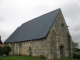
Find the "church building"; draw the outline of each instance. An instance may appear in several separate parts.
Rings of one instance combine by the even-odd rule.
[[[55,10],[40,16],[29,21],[24,23],[15,30],[8,38],[5,42],[5,44],[10,46],[12,49],[11,53],[9,54],[13,55],[17,54],[18,55],[35,56],[44,56],[48,59],[54,59],[65,58],[72,57],[73,55],[73,43],[70,33],[68,29],[68,27],[61,11],[61,9],[57,9]]]

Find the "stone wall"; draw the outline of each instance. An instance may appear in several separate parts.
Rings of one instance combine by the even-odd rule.
[[[52,27],[45,38],[40,39],[36,40],[31,40],[23,42],[11,43],[10,44],[10,45],[12,49],[12,53],[11,54],[25,55],[34,56],[38,56],[42,55],[48,58],[49,59],[56,59],[57,57],[57,59],[61,58],[60,50],[60,46],[63,46],[64,48],[64,52],[63,50],[64,56],[65,57],[69,57],[70,54],[72,57],[72,53],[73,53],[71,49],[73,48],[68,46],[72,46],[72,42],[71,37],[69,40],[68,36],[69,32],[66,24],[61,12],[60,11]],[[70,43],[69,41],[70,39]]]
[[[55,32],[58,34],[56,35],[56,42],[55,43],[56,43],[55,45],[56,45],[56,51],[57,51],[57,58],[61,58],[61,55],[60,55],[60,46],[63,46],[64,47],[64,51],[63,52],[64,53],[64,57],[69,57],[73,55],[71,53],[72,52],[71,49],[72,49],[72,47],[70,47],[72,45],[72,40],[71,40],[71,37],[68,37],[68,34],[70,35],[70,33],[69,34],[68,28],[62,14],[61,11],[58,13],[58,15],[53,25],[52,28],[54,28]],[[69,41],[71,41],[69,42]],[[70,54],[71,54],[71,55]],[[69,56],[70,55],[70,56]]]
[[[4,47],[4,44],[0,44],[0,47]]]
[[[25,42],[17,42],[17,43],[13,43],[13,45],[12,45],[12,43],[11,44],[9,44],[11,47],[12,48],[12,52],[15,52],[10,54],[18,54],[19,55],[39,56],[42,55],[42,56],[49,57],[49,43],[48,41],[47,38],[44,38],[44,39],[39,39],[39,40],[25,41]],[[13,46],[14,45],[14,46]]]

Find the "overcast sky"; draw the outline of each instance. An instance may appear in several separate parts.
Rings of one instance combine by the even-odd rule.
[[[80,0],[0,0],[0,34],[2,37],[2,41],[4,42],[11,34],[15,29],[23,23],[32,19],[48,12],[52,11],[56,9],[61,8],[62,12],[66,22],[69,27],[68,26],[71,35],[74,42],[76,42],[80,43]]]

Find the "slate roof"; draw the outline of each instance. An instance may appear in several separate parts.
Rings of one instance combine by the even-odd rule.
[[[33,40],[42,38],[46,37],[50,29],[53,24],[53,23],[55,20],[59,11],[60,11],[60,9],[56,9],[58,10],[55,10],[51,12],[47,13],[43,15],[33,19],[27,22],[26,22],[16,29],[8,38],[5,42],[5,43],[14,42],[24,41],[29,40]]]

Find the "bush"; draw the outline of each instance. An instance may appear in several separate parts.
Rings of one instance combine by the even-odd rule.
[[[9,55],[9,54],[11,50],[12,49],[8,46],[5,46],[3,49],[4,54]]]
[[[0,47],[0,55],[7,54],[5,55],[9,55],[9,54],[11,50],[12,49],[8,46],[7,46],[2,47],[4,48]]]
[[[40,55],[41,60],[42,59],[46,59],[46,58],[44,55]]]
[[[80,59],[80,54],[73,54],[73,58],[76,59]]]
[[[0,47],[0,55],[2,55],[3,54],[2,49],[4,48]]]

